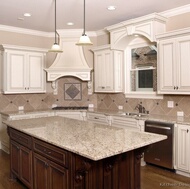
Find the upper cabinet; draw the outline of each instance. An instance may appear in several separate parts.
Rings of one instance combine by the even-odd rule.
[[[8,45],[2,45],[3,53],[3,69],[2,67],[3,75],[3,93],[7,94],[20,93],[44,93],[46,90],[45,70],[44,72],[45,65],[45,56],[46,56],[45,52],[48,52],[44,49],[37,49],[25,47],[21,47]]]
[[[123,51],[117,50],[111,50],[109,44],[105,46],[99,47],[92,49],[94,52],[94,69],[95,85],[94,83],[95,88],[95,92],[107,92],[105,93],[114,92],[122,92],[123,88],[122,78],[123,58]]]
[[[158,49],[159,53],[158,60],[158,93],[163,94],[190,94],[190,76],[189,72],[190,68],[190,29],[184,29],[186,30],[181,30],[173,32],[170,32],[157,36],[158,42]]]

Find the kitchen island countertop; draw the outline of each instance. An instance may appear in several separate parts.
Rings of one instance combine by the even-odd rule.
[[[10,127],[54,145],[92,160],[99,160],[129,151],[149,145],[153,143],[158,142],[167,138],[167,136],[150,133],[131,131],[127,129],[110,126],[107,126],[86,121],[82,121],[55,116],[50,117],[30,119],[8,121],[3,122]]]

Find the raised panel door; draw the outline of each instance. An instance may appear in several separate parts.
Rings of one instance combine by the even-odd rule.
[[[44,57],[43,53],[32,53],[28,54],[28,68],[27,87],[30,92],[34,91],[35,92],[45,92],[44,73],[44,69],[43,71],[44,65]]]
[[[158,67],[158,92],[162,94],[162,93],[165,94],[169,93],[170,94],[174,92],[174,88],[176,85],[176,68],[175,49],[175,45],[174,40],[164,40],[166,41],[161,41],[159,44],[159,48]]]
[[[26,55],[24,52],[16,51],[9,51],[11,52],[7,52],[6,59],[7,57],[7,65],[3,65],[6,67],[6,70],[4,70],[5,77],[4,84],[4,91],[5,93],[12,92],[25,91],[26,82],[25,77],[26,79]]]
[[[177,52],[178,50],[177,57],[177,63],[178,61],[177,68],[178,72],[177,73],[178,85],[177,83],[178,89],[178,91],[188,93],[190,93],[190,76],[189,72],[190,68],[190,38],[188,35],[187,37],[183,37],[178,39],[177,42]]]
[[[33,169],[34,181],[34,188],[37,189],[48,189],[48,171],[47,167],[46,158],[43,157],[35,153],[34,153],[33,157],[34,159],[33,163],[34,167]]]
[[[180,170],[187,172],[190,172],[190,161],[189,163],[190,155],[190,148],[189,150],[190,141],[189,126],[183,125],[178,125],[177,134],[177,169]]]

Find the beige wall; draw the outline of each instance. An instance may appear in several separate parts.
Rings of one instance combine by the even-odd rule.
[[[182,14],[177,16],[170,17],[167,22],[166,29],[168,31],[170,31],[179,29],[183,28],[190,27],[190,13],[184,13],[186,14]]]

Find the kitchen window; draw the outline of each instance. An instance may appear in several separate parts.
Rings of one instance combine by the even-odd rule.
[[[126,70],[125,76],[126,74],[125,83],[125,96],[127,97],[140,98],[162,98],[162,96],[161,95],[157,95],[157,48],[155,43],[142,43],[144,44],[140,44],[132,45],[128,46],[125,52],[126,53],[125,72]]]

